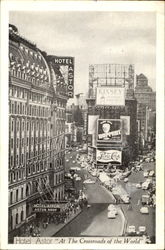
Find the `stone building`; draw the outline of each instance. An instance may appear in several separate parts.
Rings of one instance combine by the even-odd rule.
[[[45,200],[54,199],[56,202],[62,200],[64,196],[64,168],[65,146],[64,140],[65,126],[65,111],[68,98],[66,84],[58,68],[51,61],[51,59],[34,44],[23,37],[19,34],[17,29],[14,25],[10,25],[9,28],[9,171],[8,175],[9,179],[9,233],[11,233],[20,227],[25,222],[34,215],[33,210],[33,205],[38,202],[44,202]]]

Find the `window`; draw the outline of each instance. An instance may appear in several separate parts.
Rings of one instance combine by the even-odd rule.
[[[16,191],[16,202],[18,202],[18,188]]]
[[[16,157],[16,163],[18,166],[18,154]]]
[[[18,223],[18,212],[16,215],[16,226]]]
[[[21,179],[21,169],[19,172],[19,179]]]
[[[22,138],[22,148],[24,145],[24,138]]]
[[[14,128],[14,121],[12,120],[11,129],[13,132]]]
[[[29,138],[27,136],[27,147],[29,143]]]
[[[21,189],[21,199],[23,199],[23,186]]]
[[[17,133],[19,130],[19,121],[17,121]]]
[[[11,166],[13,166],[13,156],[11,156]]]
[[[23,221],[23,217],[24,213],[25,212],[21,211],[21,221]]]
[[[24,130],[24,126],[25,124],[23,120],[22,125],[22,130]]]
[[[10,195],[10,204],[14,203],[13,202],[13,192],[11,190]]]
[[[22,164],[24,164],[24,154],[22,154]]]
[[[13,148],[13,138],[11,138],[11,148]]]
[[[19,146],[19,139],[17,137],[17,149]]]

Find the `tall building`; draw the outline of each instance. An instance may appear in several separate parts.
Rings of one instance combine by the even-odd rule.
[[[140,132],[139,136],[141,137],[140,141],[143,141],[142,145],[145,145],[145,141],[151,140],[151,134],[154,139],[156,132],[156,94],[148,84],[148,79],[144,74],[136,75],[135,99],[136,97],[137,103],[137,117],[139,124],[139,132]]]
[[[154,111],[155,111],[156,107],[156,94],[148,84],[148,78],[143,74],[141,74],[136,76],[135,96],[135,99],[136,97],[138,103],[143,104],[144,104],[149,108]]]
[[[137,154],[137,116],[136,118],[137,110],[137,103],[134,97],[134,69],[133,65],[106,64],[102,65],[89,65],[89,94],[87,99],[88,109],[88,151],[90,151],[90,158],[95,159],[95,164],[99,167],[100,165],[105,166],[110,163],[113,165],[119,165],[125,167],[127,166],[130,160],[135,158]],[[93,151],[94,158],[92,155]]]
[[[17,29],[14,25],[10,25],[9,28],[9,175],[9,233],[12,235],[26,222],[36,215],[33,210],[33,205],[39,202],[43,202],[47,200],[53,200],[57,202],[64,199],[64,168],[65,146],[65,115],[66,105],[68,98],[68,87],[59,67],[54,62],[52,57],[48,57],[46,53],[41,51],[37,46],[20,35]]]

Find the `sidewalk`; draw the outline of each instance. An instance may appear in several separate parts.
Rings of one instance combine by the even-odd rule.
[[[39,230],[41,230],[40,235],[40,237],[51,237],[53,236],[64,227],[69,223],[75,218],[83,211],[81,209],[75,213],[73,213],[70,217],[66,222],[67,223],[61,223],[57,225],[53,223],[48,224],[48,226],[45,230],[43,227]]]

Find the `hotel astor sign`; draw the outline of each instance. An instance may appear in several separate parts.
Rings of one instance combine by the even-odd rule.
[[[54,64],[54,65],[58,65],[63,76],[64,76],[67,86],[68,92],[68,96],[69,98],[73,98],[74,96],[74,57],[70,57],[56,56],[49,56],[49,57]]]

